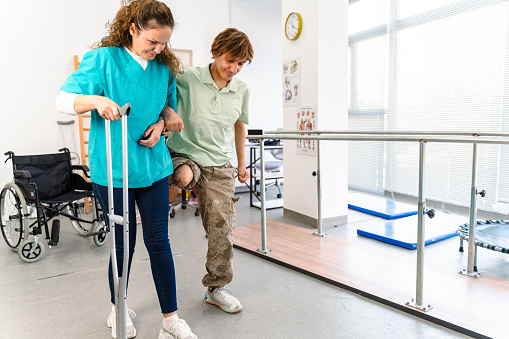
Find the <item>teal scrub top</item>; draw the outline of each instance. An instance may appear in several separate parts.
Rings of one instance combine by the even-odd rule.
[[[90,51],[85,54],[78,70],[71,74],[60,89],[65,92],[89,95],[98,95],[108,97],[120,106],[130,103],[131,109],[130,114],[127,118],[128,142],[128,184],[129,188],[149,187],[155,182],[164,178],[173,173],[173,166],[163,135],[156,145],[149,147],[142,146],[137,143],[150,125],[156,123],[161,112],[167,105],[176,111],[176,83],[165,64],[160,64],[155,60],[149,60],[145,71],[137,61],[133,59],[123,47],[104,47]],[[106,144],[105,131],[105,121],[95,109],[91,114],[91,118],[88,151],[92,183],[107,186]],[[111,142],[113,177],[113,186],[120,189],[123,185],[122,178],[122,158],[121,121],[112,121],[110,125],[111,129]]]

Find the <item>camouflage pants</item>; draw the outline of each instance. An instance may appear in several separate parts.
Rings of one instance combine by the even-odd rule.
[[[206,265],[207,274],[202,279],[203,285],[207,287],[223,287],[232,281],[233,277],[233,231],[235,223],[235,214],[234,203],[240,198],[234,198],[235,184],[235,168],[229,164],[221,166],[202,167],[191,160],[183,154],[176,154],[170,150],[173,161],[174,169],[183,164],[189,165],[193,172],[194,178],[188,186],[179,188],[189,190],[194,188],[197,194],[198,203],[203,226],[208,238],[208,247]],[[172,174],[169,179],[170,185],[179,187]]]

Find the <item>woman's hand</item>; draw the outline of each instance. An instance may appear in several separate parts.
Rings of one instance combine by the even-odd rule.
[[[100,116],[107,120],[113,121],[117,120],[121,120],[121,117],[118,111],[119,107],[119,105],[117,104],[112,100],[106,97],[98,96],[97,97],[95,104],[95,108],[98,112]]]
[[[97,110],[100,116],[107,120],[113,121],[122,119],[118,111],[119,105],[109,98],[101,96],[95,95],[80,95],[75,98],[74,107],[75,111],[79,114],[84,113],[90,111]]]
[[[159,142],[162,132],[164,129],[164,122],[161,120],[156,123],[151,125],[150,125],[144,133],[142,137],[138,142],[140,145],[148,147],[152,147]]]

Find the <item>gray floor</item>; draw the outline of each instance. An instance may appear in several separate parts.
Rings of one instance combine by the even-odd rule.
[[[207,243],[199,218],[190,209],[178,212],[170,222],[169,233],[175,262],[178,285],[179,316],[185,319],[199,338],[461,338],[466,336],[404,313],[240,251],[235,250],[235,280],[229,287],[243,303],[244,311],[234,315],[226,314],[217,307],[202,303],[205,290],[200,282],[203,275]],[[0,338],[110,338],[110,332],[106,325],[106,319],[110,309],[107,279],[107,265],[109,253],[109,243],[102,247],[96,247],[91,239],[78,236],[67,220],[63,219],[59,245],[48,250],[42,260],[31,264],[24,263],[4,244],[0,245]],[[140,339],[157,337],[162,322],[147,255],[140,233],[131,273],[127,305],[138,314],[134,321]],[[458,238],[444,241],[428,252],[427,260],[444,261],[443,252],[451,253],[445,263],[456,269],[466,265],[466,255],[457,254]],[[242,198],[237,205],[237,227],[259,221],[260,209],[249,207],[249,194],[241,194]],[[366,219],[365,215],[350,210],[350,224],[325,230],[330,234],[350,238],[354,241],[375,241],[355,236],[356,223]],[[482,258],[488,257],[500,276],[504,277],[500,265],[507,267],[507,256],[485,250]],[[282,216],[282,209],[268,211],[268,218],[291,223]],[[409,256],[409,251],[391,246]]]

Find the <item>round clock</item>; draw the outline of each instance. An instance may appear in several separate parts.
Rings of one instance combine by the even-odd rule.
[[[285,27],[285,31],[286,37],[290,40],[297,40],[301,34],[303,22],[300,14],[296,12],[291,12],[288,16],[286,20]]]

